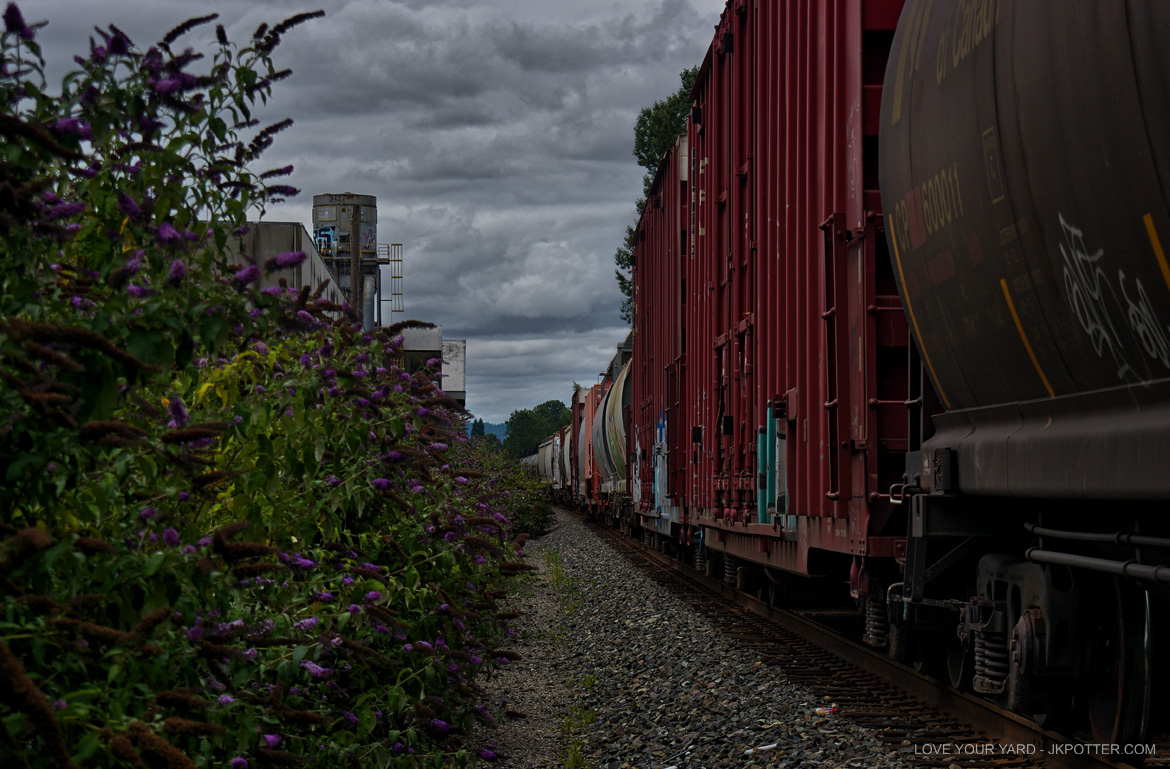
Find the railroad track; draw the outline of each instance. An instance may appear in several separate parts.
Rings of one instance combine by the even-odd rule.
[[[1059,769],[1128,769],[1170,766],[1170,740],[1165,735],[1150,741],[1156,749],[1142,764],[1126,756],[1106,755],[1079,739],[1051,731],[980,698],[962,693],[849,638],[807,616],[774,607],[712,578],[613,529],[589,522],[595,532],[648,576],[686,604],[714,622],[724,634],[768,664],[781,668],[789,679],[799,681],[815,695],[828,698],[838,706],[834,717],[844,717],[871,730],[892,749],[914,747],[902,757],[917,767],[969,767],[973,769],[1051,767]]]

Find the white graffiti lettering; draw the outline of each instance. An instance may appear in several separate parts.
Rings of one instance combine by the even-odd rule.
[[[1104,254],[1103,248],[1090,253],[1085,243],[1082,230],[1067,222],[1062,215],[1058,215],[1063,232],[1064,241],[1060,246],[1064,262],[1063,275],[1070,305],[1082,328],[1088,334],[1098,356],[1103,357],[1107,349],[1117,367],[1117,376],[1123,379],[1132,374],[1132,368],[1125,358],[1123,345],[1113,325],[1108,303],[1112,302],[1114,306],[1121,307],[1103,269],[1099,263]]]
[[[1123,271],[1119,271],[1119,281],[1123,295],[1128,303],[1128,317],[1131,327],[1147,354],[1152,358],[1161,361],[1164,366],[1170,367],[1170,345],[1164,329],[1155,316],[1152,306],[1140,279],[1134,279],[1138,301],[1131,298],[1126,290],[1126,277]]]

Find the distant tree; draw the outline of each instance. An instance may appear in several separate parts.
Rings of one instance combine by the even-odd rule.
[[[563,402],[556,400],[549,400],[531,409],[522,409],[512,412],[507,421],[507,434],[502,446],[512,457],[519,458],[535,453],[540,444],[559,428],[569,424],[571,417],[571,412]]]
[[[636,202],[637,217],[640,217],[656,171],[661,159],[673,146],[684,129],[690,108],[690,96],[700,68],[696,66],[680,72],[681,85],[678,91],[669,97],[641,110],[634,126],[635,140],[633,152],[640,166],[646,169],[643,181],[643,197]],[[621,318],[631,324],[633,316],[632,257],[636,226],[627,226],[624,243],[615,252],[615,275],[624,298],[621,307]]]
[[[470,434],[471,437],[484,436],[485,432],[485,425],[482,419],[477,418],[473,422]]]
[[[633,152],[640,166],[647,170],[644,180],[643,196],[648,194],[655,172],[663,156],[672,148],[685,127],[691,104],[690,96],[700,68],[695,66],[680,72],[681,88],[665,100],[655,101],[651,107],[643,108],[635,122],[635,142]]]
[[[499,438],[495,433],[486,433],[483,437],[483,442],[490,448],[497,450],[502,450],[503,447]]]

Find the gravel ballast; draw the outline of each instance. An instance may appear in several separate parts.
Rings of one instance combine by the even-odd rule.
[[[868,730],[836,716],[815,713],[829,704],[786,679],[782,670],[763,664],[750,650],[739,649],[713,625],[633,567],[574,515],[558,510],[552,531],[527,545],[528,561],[540,570],[520,585],[511,606],[529,613],[512,624],[517,634],[508,647],[524,655],[484,684],[506,708],[521,714],[478,738],[497,746],[498,765],[526,769],[568,766],[595,769],[696,769],[700,767],[907,767],[900,750],[892,752]]]

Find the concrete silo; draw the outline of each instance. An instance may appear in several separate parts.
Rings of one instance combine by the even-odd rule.
[[[317,249],[333,273],[347,300],[362,313],[363,323],[367,329],[383,323],[382,302],[391,302],[391,319],[395,312],[402,312],[402,250],[400,244],[378,245],[376,196],[347,193],[313,196],[313,230]],[[389,296],[383,296],[382,265],[390,267]],[[351,282],[351,274],[360,276],[358,280]]]

